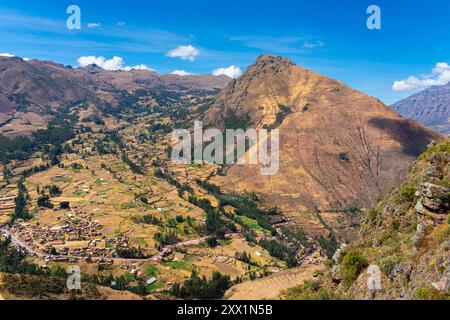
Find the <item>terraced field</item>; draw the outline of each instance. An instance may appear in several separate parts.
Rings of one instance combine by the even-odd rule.
[[[278,297],[281,291],[288,289],[301,284],[305,281],[312,278],[315,271],[322,269],[323,267],[316,265],[307,265],[304,266],[279,272],[265,278],[252,281],[245,282],[237,285],[228,290],[224,297],[230,300],[253,300],[274,299]]]

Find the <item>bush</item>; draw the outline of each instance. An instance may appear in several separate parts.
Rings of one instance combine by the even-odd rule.
[[[211,279],[208,279],[204,276],[200,277],[196,271],[194,270],[191,275],[190,279],[187,280],[181,285],[178,283],[175,284],[170,291],[173,296],[184,299],[201,299],[205,300],[216,299],[221,299],[226,291],[231,285],[230,277],[226,275],[224,276],[218,272],[213,272]]]
[[[353,249],[349,251],[344,257],[341,264],[340,269],[340,273],[344,281],[344,285],[349,286],[355,281],[363,269],[368,266],[368,262],[367,258],[362,255],[359,251]]]
[[[140,248],[118,248],[117,250],[117,254],[120,258],[131,259],[140,259],[144,258],[144,254],[142,252]]]
[[[415,186],[410,184],[405,184],[401,186],[400,193],[403,201],[412,202],[415,198],[415,194],[417,190]]]
[[[63,209],[70,209],[70,203],[66,201],[60,203],[60,208]]]
[[[333,261],[330,259],[328,259],[324,261],[324,266],[329,269],[331,269],[333,265]]]
[[[153,225],[162,226],[164,225],[162,220],[150,214],[147,214],[143,216],[134,216],[131,218],[134,223],[141,224],[149,224]]]
[[[207,245],[212,248],[217,247],[218,244],[217,239],[216,237],[212,236],[213,237],[208,237],[206,240]]]
[[[40,207],[46,208],[53,209],[53,205],[50,201],[50,199],[48,195],[42,195],[44,196],[40,196],[37,201],[37,205]]]
[[[367,216],[369,220],[371,223],[375,223],[377,220],[380,214],[378,210],[374,208],[371,209],[367,211]]]
[[[448,300],[450,299],[450,295],[444,293],[429,286],[423,286],[416,289],[413,296],[415,300]]]
[[[54,185],[50,185],[45,187],[45,189],[47,189],[51,197],[57,197],[61,195],[62,193],[61,189],[58,186]]]
[[[157,242],[158,242],[163,246],[177,243],[179,240],[178,236],[173,232],[169,230],[170,231],[164,232],[159,232],[155,233],[154,238]]]
[[[289,289],[286,293],[285,298],[288,300],[342,300],[343,298],[339,294],[325,288],[321,286],[318,281],[312,280],[314,281],[307,281],[302,285]]]
[[[383,273],[389,276],[390,276],[396,265],[397,265],[402,261],[402,257],[400,256],[388,256],[380,261],[380,268]]]

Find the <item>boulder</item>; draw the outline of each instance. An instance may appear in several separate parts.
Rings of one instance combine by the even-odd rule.
[[[422,183],[422,190],[418,193],[419,199],[415,206],[416,212],[424,219],[429,220],[440,223],[444,222],[450,208],[450,188],[442,186],[428,182]]]
[[[438,290],[441,291],[445,292],[450,290],[450,273],[444,275],[438,282],[432,283],[433,287]]]

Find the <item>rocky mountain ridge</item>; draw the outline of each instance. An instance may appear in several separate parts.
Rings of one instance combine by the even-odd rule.
[[[55,112],[59,112],[60,108],[73,106],[82,103],[98,109],[105,105],[114,108],[125,105],[127,96],[144,93],[149,94],[156,98],[160,96],[183,94],[215,94],[231,80],[225,76],[201,75],[180,76],[176,75],[161,75],[149,70],[107,71],[95,65],[91,65],[84,68],[74,68],[47,61],[32,60],[26,61],[17,57],[0,57],[0,134],[6,136],[13,136],[28,135],[39,129],[44,129]]]
[[[391,107],[406,118],[411,119],[442,133],[448,135],[450,134],[450,84],[443,86],[433,86],[409,97],[395,103]]]

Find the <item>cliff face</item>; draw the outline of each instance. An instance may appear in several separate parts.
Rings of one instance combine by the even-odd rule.
[[[378,298],[435,298],[448,296],[450,287],[450,170],[449,166],[450,158],[450,141],[431,148],[411,167],[407,182],[389,195],[372,210],[362,231],[361,240],[354,245],[367,255],[370,264],[378,265],[383,273],[382,291],[378,294]],[[357,297],[364,297],[364,275],[351,289]]]
[[[256,192],[272,205],[276,205],[286,212],[297,212],[304,209],[316,209],[326,210],[357,206],[374,206],[377,195],[385,192],[405,178],[408,166],[433,141],[442,141],[443,136],[416,123],[402,118],[390,108],[378,101],[339,82],[298,66],[286,58],[264,54],[240,78],[231,81],[219,95],[216,104],[205,114],[205,123],[224,129],[232,127],[237,123],[258,128],[278,128],[280,132],[280,171],[274,176],[260,176],[258,166],[233,166],[228,172],[227,177],[216,182],[229,191],[240,192],[247,190]]]
[[[391,192],[372,209],[368,211],[361,230],[360,238],[349,246],[344,245],[335,254],[327,272],[312,282],[291,290],[286,296],[290,298],[303,298],[309,295],[319,299],[319,291],[332,298],[375,299],[450,299],[450,143],[449,141],[431,148],[418,159],[412,166],[405,183]]]

